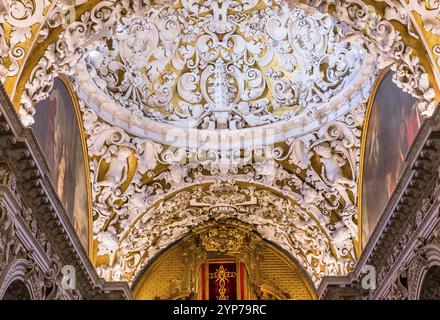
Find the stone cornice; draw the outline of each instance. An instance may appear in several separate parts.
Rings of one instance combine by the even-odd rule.
[[[407,230],[412,231],[411,229],[416,229],[405,243],[403,248],[398,256],[395,260],[393,265],[389,269],[386,275],[372,295],[373,299],[377,299],[383,297],[387,292],[395,277],[399,272],[401,268],[407,266],[415,254],[416,250],[432,232],[438,223],[439,221],[439,211],[438,209],[440,205],[439,201],[440,193],[440,189],[437,185],[434,198],[435,200],[425,214],[422,221],[417,224],[413,222],[407,225]],[[406,232],[402,233],[406,235]]]

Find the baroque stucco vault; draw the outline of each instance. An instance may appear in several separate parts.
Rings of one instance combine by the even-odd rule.
[[[90,163],[93,205],[93,236],[96,245],[97,271],[106,279],[132,281],[156,254],[207,220],[229,217],[248,223],[266,239],[276,243],[292,255],[318,286],[324,276],[346,274],[354,268],[359,251],[357,192],[362,131],[367,102],[378,71],[389,68],[395,72],[393,79],[398,86],[418,99],[417,107],[425,117],[430,117],[436,105],[438,69],[434,46],[426,48],[426,32],[436,34],[437,9],[414,2],[405,5],[397,1],[271,1],[267,0],[227,1],[76,1],[66,9],[67,2],[0,0],[2,26],[0,30],[1,63],[0,76],[25,125],[32,124],[35,104],[48,96],[55,76],[68,75],[78,95]]]

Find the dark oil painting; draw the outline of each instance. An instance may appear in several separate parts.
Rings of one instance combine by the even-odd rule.
[[[88,250],[89,226],[89,219],[87,186],[85,166],[80,131],[73,102],[69,92],[62,80],[56,79],[49,97],[36,106],[35,122],[32,127],[37,138],[44,153],[51,172],[50,176],[52,184],[69,216],[78,235],[86,251]]]

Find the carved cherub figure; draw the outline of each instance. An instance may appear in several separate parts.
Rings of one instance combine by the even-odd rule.
[[[98,256],[109,255],[110,266],[114,264],[115,260],[115,255],[119,245],[117,236],[114,234],[110,232],[102,232],[97,235],[98,245]]]
[[[185,179],[188,175],[188,167],[184,165],[177,163],[173,164],[171,164],[168,171],[162,173],[154,179],[158,181],[163,180],[168,184],[171,186],[171,190],[174,190],[179,188],[185,185]]]
[[[116,195],[115,191],[119,190],[118,188],[127,180],[128,174],[128,159],[131,154],[131,150],[126,147],[121,147],[116,151],[111,153],[111,154],[105,161],[109,163],[109,167],[105,175],[103,180],[95,183],[94,186],[95,191],[99,194],[98,199],[99,203],[103,204],[111,197]]]
[[[131,154],[131,149],[124,147],[120,147],[118,151],[113,153],[109,160],[107,160],[109,167],[105,175],[104,180],[96,183],[95,186],[109,186],[116,187],[124,183],[127,177],[128,173],[128,159]]]
[[[325,183],[331,188],[336,190],[341,196],[344,200],[346,204],[351,206],[353,204],[346,190],[348,188],[355,191],[356,187],[356,183],[349,179],[344,176],[342,168],[346,163],[346,161],[340,154],[332,152],[332,148],[326,144],[321,144],[315,147],[315,152],[321,157],[320,161],[323,165],[322,169],[321,176]]]

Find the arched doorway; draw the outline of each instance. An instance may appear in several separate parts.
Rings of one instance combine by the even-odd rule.
[[[24,282],[20,280],[15,280],[10,284],[3,297],[2,300],[31,300],[31,296],[29,291]]]
[[[147,266],[134,283],[133,288],[136,299],[148,300],[157,299],[223,300],[279,300],[290,299],[307,300],[316,299],[315,289],[311,281],[298,263],[282,250],[273,244],[266,241],[253,231],[249,225],[235,220],[229,219],[219,221],[211,220],[193,229],[191,233],[181,240],[167,248],[152,262]]]
[[[440,300],[440,266],[436,265],[429,268],[423,280],[421,287],[419,298],[421,300]]]

